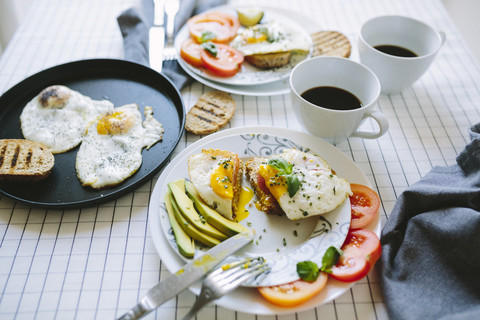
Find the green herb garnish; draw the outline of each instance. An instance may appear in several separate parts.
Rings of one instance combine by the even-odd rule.
[[[200,41],[201,43],[208,42],[206,41],[212,40],[216,38],[216,34],[210,31],[205,31],[201,34]]]
[[[335,265],[340,257],[343,253],[342,250],[339,249],[333,246],[330,246],[326,251],[322,259],[322,264],[321,271],[328,273],[331,273],[331,267]]]
[[[277,169],[279,175],[285,177],[287,184],[287,188],[290,197],[293,197],[298,190],[300,186],[300,182],[297,176],[293,172],[293,164],[287,163],[289,162],[282,158],[273,158],[268,160],[268,165],[269,165]]]
[[[297,272],[301,279],[305,281],[314,282],[317,278],[319,273],[319,269],[317,264],[311,261],[305,261],[301,262],[297,262]]]
[[[217,57],[218,52],[218,48],[217,47],[213,42],[209,41],[201,44],[201,47],[208,52],[214,57]]]

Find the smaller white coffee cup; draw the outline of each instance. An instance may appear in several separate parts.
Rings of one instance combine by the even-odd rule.
[[[358,42],[358,46],[360,61],[374,72],[377,76],[381,84],[381,92],[385,94],[393,94],[398,93],[410,86],[425,73],[433,61],[435,56],[443,45],[446,39],[445,33],[436,31],[430,26],[420,21],[407,17],[395,15],[377,16],[365,22],[364,22],[361,28]],[[374,48],[380,45],[386,45],[402,47],[411,51],[417,55],[417,57],[402,57],[384,53]]]
[[[297,119],[307,131],[333,144],[337,144],[349,137],[358,137],[372,139],[380,137],[387,131],[389,126],[386,117],[379,111],[374,108],[380,93],[380,83],[373,72],[361,64],[345,58],[323,56],[304,60],[293,69],[290,76],[290,93],[293,110]],[[359,108],[346,110],[338,110],[325,108],[312,103],[303,98],[302,94],[306,91],[318,87],[333,87],[345,90],[357,97],[363,105]],[[360,125],[366,118],[371,118],[377,122],[379,131],[373,132],[357,131]]]

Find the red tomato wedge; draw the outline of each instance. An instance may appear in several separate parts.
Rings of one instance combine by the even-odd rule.
[[[321,291],[325,286],[329,277],[325,272],[320,272],[316,281],[310,282],[302,280],[298,280],[290,283],[275,286],[265,287],[259,287],[258,290],[263,297],[268,301],[273,304],[285,307],[290,307],[298,305],[310,299]]]
[[[230,14],[218,11],[214,11],[216,12],[210,12],[209,15],[210,18],[214,17],[218,17],[222,19],[227,20],[230,26],[232,35],[232,38],[235,37],[240,26],[240,23],[239,18]]]
[[[244,59],[243,55],[239,52],[231,47],[227,45],[216,43],[215,45],[217,48],[217,56],[215,57],[205,50],[201,50],[201,59],[204,66],[211,71],[216,75],[222,77],[229,77],[233,76],[240,70],[241,64]]]
[[[204,42],[203,35],[206,31],[212,34],[213,38],[209,39],[210,41],[224,43],[228,42],[235,37],[235,36],[240,24],[237,18],[228,14],[220,12],[207,12],[209,13],[200,14],[190,18],[187,22],[188,29],[193,39],[199,43]]]
[[[193,39],[190,38],[183,42],[181,46],[180,55],[186,62],[195,67],[198,68],[203,66],[203,63],[201,59],[201,51],[203,51],[203,49],[200,44],[196,43]]]
[[[351,211],[352,217],[350,229],[357,229],[362,228],[366,226],[372,221],[373,221],[377,214],[380,206],[380,200],[378,195],[375,191],[368,187],[363,185],[357,184],[351,184],[351,189],[354,195],[350,196]]]
[[[378,236],[370,230],[362,229],[353,230],[351,229],[347,235],[346,239],[341,249],[343,253],[336,265],[332,267],[330,276],[338,280],[344,282],[351,282],[359,280],[367,275],[381,255],[381,245]]]

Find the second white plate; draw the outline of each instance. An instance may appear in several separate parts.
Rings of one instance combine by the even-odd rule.
[[[177,49],[177,60],[186,73],[199,82],[212,88],[234,94],[249,96],[271,96],[288,94],[289,92],[288,76],[282,79],[272,78],[270,82],[261,84],[247,84],[239,85],[221,82],[216,81],[214,78],[210,79],[200,75],[200,73],[195,72],[184,60],[179,57],[180,33],[179,33],[176,39],[175,46]],[[286,16],[297,23],[301,23],[302,28],[309,34],[319,30],[320,28],[317,22],[313,20],[309,17],[297,12],[280,8],[266,7],[263,9],[275,15]],[[234,12],[236,7],[228,5],[215,8],[215,10],[227,11]],[[183,38],[186,37],[184,33]]]
[[[183,42],[190,38],[190,34],[187,25],[184,25],[179,31],[175,39],[175,48],[177,52],[178,59],[181,63],[182,68],[186,68],[202,78],[219,83],[227,85],[241,86],[245,85],[248,86],[265,84],[288,78],[291,71],[297,64],[309,56],[311,53],[293,53],[290,62],[286,65],[278,68],[264,69],[258,68],[247,62],[243,63],[239,72],[232,77],[220,77],[213,74],[202,68],[196,68],[185,62],[180,56],[180,49]],[[264,14],[261,23],[273,21],[277,21],[289,26],[311,41],[309,33],[293,19],[277,10],[268,8],[262,8]],[[235,7],[227,6],[222,6],[213,8],[207,11],[218,11],[227,13],[233,16],[237,15]]]

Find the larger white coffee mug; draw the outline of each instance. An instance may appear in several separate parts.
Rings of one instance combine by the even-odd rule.
[[[358,137],[372,139],[380,137],[387,131],[389,126],[386,117],[374,107],[380,94],[380,83],[373,72],[361,64],[345,58],[335,57],[315,57],[301,62],[293,69],[290,78],[290,93],[292,105],[296,117],[302,126],[309,132],[335,145],[349,137]],[[357,97],[362,102],[362,107],[349,110],[337,110],[325,108],[311,103],[302,97],[303,92],[316,87],[333,87],[345,90]],[[359,126],[368,118],[373,119],[378,125],[378,131],[373,132],[363,131],[358,131]]]
[[[420,21],[407,17],[395,15],[387,15],[373,18],[363,23],[361,28],[358,42],[358,46],[360,61],[374,72],[377,76],[381,84],[381,92],[385,94],[391,94],[398,93],[410,86],[423,75],[432,63],[436,55],[442,46],[446,39],[445,33],[436,31],[430,26]],[[374,48],[382,45],[395,46],[410,50],[418,56],[416,57],[403,57],[385,53]]]

